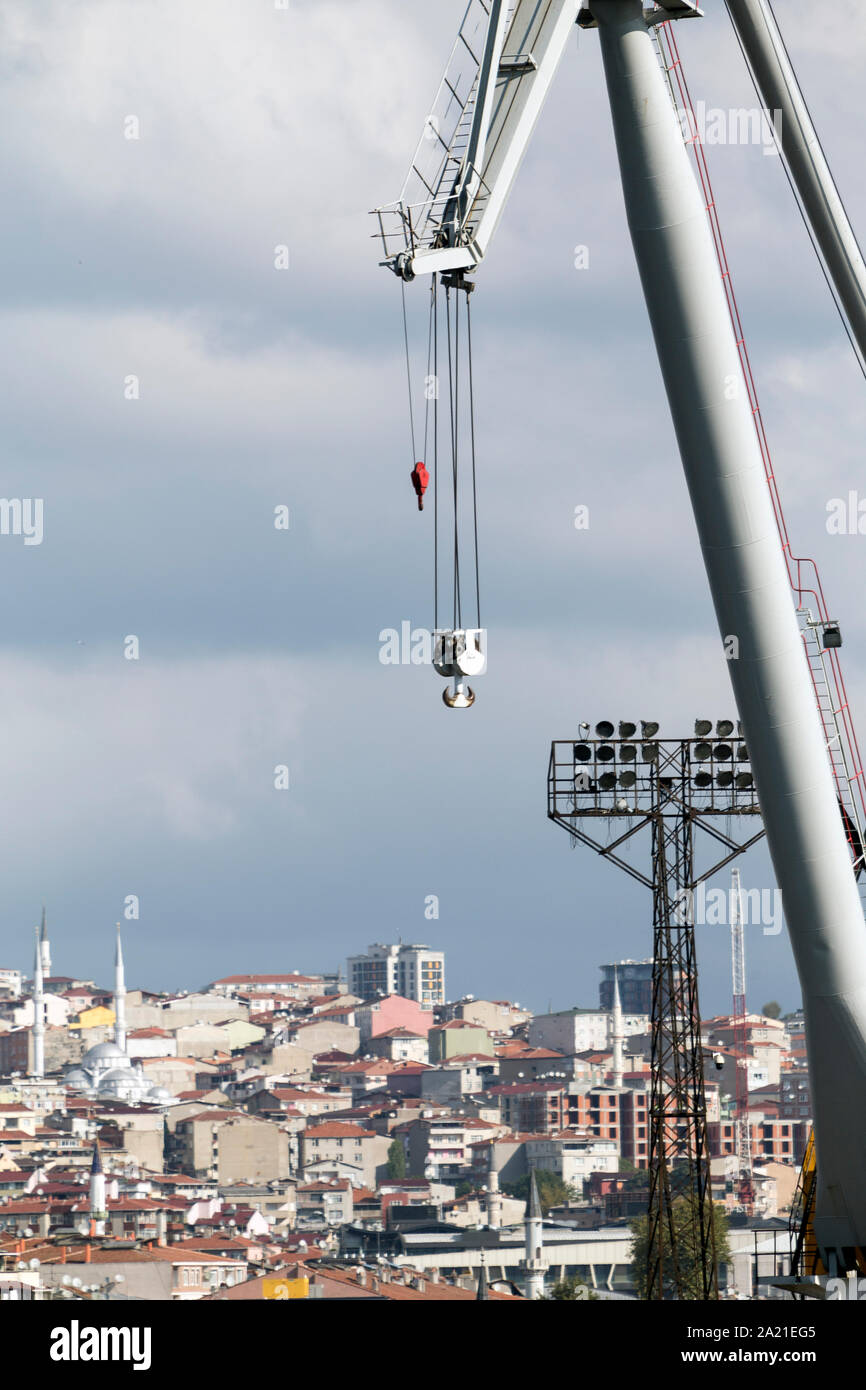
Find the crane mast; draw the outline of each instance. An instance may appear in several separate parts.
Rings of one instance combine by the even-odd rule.
[[[646,11],[641,0],[548,0],[520,0],[506,7],[491,0],[471,0],[441,93],[446,121],[437,120],[437,141],[415,158],[400,201],[377,211],[386,264],[406,281],[421,273],[473,269],[484,256],[575,20],[599,36],[629,228],[741,725],[748,749],[801,986],[813,1097],[817,1171],[813,1229],[828,1274],[853,1268],[866,1239],[866,931],[823,727],[793,601],[746,381],[704,205],[652,36],[654,25],[700,13],[690,0],[667,0]],[[856,314],[857,257],[833,204],[824,209],[827,262],[850,261],[846,300]],[[766,11],[763,0],[728,0],[743,22]],[[630,385],[616,361],[608,363],[611,380],[626,401]],[[829,226],[839,227],[840,252],[833,261]],[[788,140],[792,170],[800,145]],[[465,48],[475,65],[467,75]],[[790,89],[787,72],[776,78]]]
[[[860,902],[764,474],[741,367],[706,216],[639,0],[593,0],[591,11],[598,25],[630,231],[696,521],[722,641],[735,636],[737,658],[728,662],[731,681],[752,763],[767,836],[801,982],[813,1087],[818,1175],[814,1228],[829,1269],[849,1265],[854,1248],[866,1244],[866,936]]]

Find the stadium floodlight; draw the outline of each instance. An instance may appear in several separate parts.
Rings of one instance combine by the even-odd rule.
[[[697,788],[704,789],[712,787],[712,778],[711,774],[704,772],[698,772],[694,778],[694,784]]]
[[[741,790],[750,789],[753,785],[753,777],[751,772],[738,772],[735,777],[736,787]]]
[[[717,786],[721,788],[729,788],[733,785],[734,775],[730,770],[723,770],[717,773],[716,780]]]
[[[742,762],[748,762],[750,760],[747,748],[745,744],[739,744],[737,751],[737,761]]]
[[[618,727],[620,739],[631,739],[636,732],[636,726],[633,722],[620,721]]]
[[[614,733],[614,725],[610,721],[602,720],[597,723],[595,727],[596,736],[602,739],[610,739]]]
[[[597,749],[597,759],[601,762],[609,762],[614,760],[615,754],[613,747],[608,744],[601,744]]]
[[[694,756],[696,761],[701,762],[709,760],[712,756],[712,746],[706,742],[699,742],[694,747]]]
[[[574,756],[576,761],[581,762],[589,762],[592,758],[592,749],[585,743],[579,743],[574,745]]]
[[[643,763],[650,763],[657,762],[659,752],[658,745],[649,743],[642,746],[641,754]]]
[[[658,733],[659,727],[658,722],[641,720],[641,735],[643,739],[648,739],[652,738]]]
[[[721,761],[730,761],[733,756],[733,751],[731,745],[726,743],[719,743],[714,746],[713,753],[714,759]]]
[[[632,788],[636,785],[637,777],[633,771],[625,771],[620,774],[619,781],[621,787],[628,788]]]
[[[636,760],[637,750],[635,745],[626,743],[621,745],[620,750],[620,760],[624,762],[633,762]]]
[[[723,719],[716,722],[716,730],[717,736],[727,739],[734,733],[734,724],[732,720]]]
[[[712,733],[712,721],[699,719],[695,721],[694,729],[696,737],[703,738]]]
[[[616,785],[616,774],[612,772],[608,772],[601,775],[599,779],[599,787],[603,790],[612,790]]]

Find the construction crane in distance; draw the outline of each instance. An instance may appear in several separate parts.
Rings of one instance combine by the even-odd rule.
[[[847,705],[824,710],[810,671],[799,614],[812,599],[819,613],[810,637],[837,662],[840,635],[817,584],[809,589],[780,524],[775,479],[768,471],[764,432],[753,402],[754,385],[730,300],[727,265],[720,271],[716,213],[696,180],[674,96],[684,82],[671,21],[701,17],[693,0],[665,0],[646,10],[640,0],[515,0],[470,0],[449,66],[399,201],[377,211],[386,264],[406,283],[428,273],[459,297],[488,247],[574,24],[598,32],[629,227],[722,640],[736,639],[738,657],[726,663],[751,761],[802,990],[814,1111],[815,1173],[812,1228],[821,1263],[830,1276],[858,1267],[866,1240],[866,930],[852,862],[848,798],[862,791],[862,773]],[[727,0],[737,34],[767,104],[791,113],[783,123],[782,156],[853,339],[866,344],[866,276],[859,250],[823,156],[767,0]],[[828,723],[841,717],[852,756],[840,769],[828,754]]]

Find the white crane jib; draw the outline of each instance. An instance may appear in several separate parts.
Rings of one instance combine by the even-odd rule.
[[[473,268],[481,261],[496,227],[580,9],[580,0],[516,0],[470,0],[447,68],[417,148],[399,201],[377,209],[387,262],[406,280],[423,273]]]
[[[814,1233],[829,1273],[854,1266],[856,1248],[866,1246],[866,931],[825,740],[802,643],[741,362],[706,212],[651,31],[659,22],[700,13],[688,0],[673,0],[646,11],[640,0],[549,0],[518,0],[505,17],[505,6],[471,0],[434,112],[434,129],[423,138],[399,202],[378,212],[388,265],[406,280],[423,271],[464,270],[478,264],[486,251],[575,21],[599,33],[629,226],[722,639],[737,636],[739,658],[726,662],[752,766],[802,988],[813,1098],[817,1165]],[[742,0],[737,9],[757,8],[757,0]]]

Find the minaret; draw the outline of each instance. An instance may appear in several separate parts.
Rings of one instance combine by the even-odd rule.
[[[480,1265],[476,1291],[476,1301],[489,1301],[489,1289],[486,1266],[484,1258],[484,1253],[482,1250],[480,1260]]]
[[[613,1059],[613,1085],[617,1090],[622,1089],[624,1069],[624,1043],[625,1037],[620,996],[616,966],[614,966],[613,1003],[610,1017],[609,1034],[609,1039],[612,1045]]]
[[[126,1031],[124,966],[120,933],[120,926],[118,922],[115,959],[115,979],[114,998],[115,1020],[115,1041],[120,1050],[126,1053]]]
[[[525,1230],[524,1290],[526,1299],[541,1299],[544,1293],[543,1228],[543,1222],[534,1169],[532,1168],[530,1182],[530,1197],[524,1222]]]
[[[105,1174],[102,1165],[98,1141],[95,1141],[91,1166],[89,1187],[91,1235],[101,1236],[105,1234],[105,1223],[107,1218]]]
[[[502,1224],[502,1209],[503,1201],[500,1189],[498,1172],[494,1166],[493,1145],[490,1144],[490,1163],[488,1171],[487,1222],[489,1227],[499,1229]]]
[[[32,1031],[33,1039],[33,1075],[38,1078],[43,1078],[45,1073],[44,1052],[44,1005],[42,956],[39,932],[37,927],[34,959],[33,1002],[34,1015]]]
[[[47,978],[51,976],[51,960],[50,945],[47,933],[46,918],[46,910],[43,904],[39,941],[42,969],[44,977]]]

